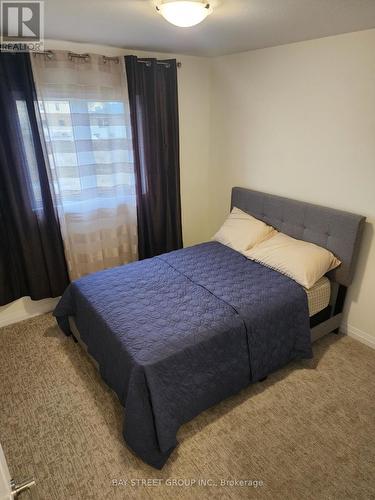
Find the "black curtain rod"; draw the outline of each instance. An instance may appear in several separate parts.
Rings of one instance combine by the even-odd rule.
[[[138,59],[138,61],[137,62],[145,64],[148,66],[152,65],[151,64],[151,61],[146,59]],[[156,64],[162,65],[163,66],[170,67],[170,63],[165,61],[156,61]],[[182,63],[180,62],[176,62],[177,66],[179,69],[182,65]]]
[[[90,54],[87,53],[83,54],[77,54],[72,52],[68,52],[68,57],[71,61],[74,58],[82,59],[86,61],[90,59]],[[37,54],[46,56],[48,59],[52,59],[55,53],[51,50],[46,50],[48,51],[43,51],[33,52],[34,58]],[[106,56],[102,56],[104,63],[112,61],[118,64],[119,60],[119,57],[115,56],[114,57]],[[144,59],[138,59],[138,62],[148,65],[151,65],[151,61]],[[170,63],[163,61],[156,61],[157,64],[169,67]],[[177,66],[179,69],[182,65],[182,63],[178,61]]]

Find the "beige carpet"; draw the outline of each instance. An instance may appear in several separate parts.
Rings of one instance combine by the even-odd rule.
[[[122,440],[122,408],[114,395],[105,385],[80,347],[58,331],[50,314],[0,329],[0,437],[13,477],[34,476],[37,482],[33,495],[25,494],[24,498],[45,499],[168,498],[264,498],[287,499],[375,499],[375,351],[347,337],[331,335],[320,341],[314,347],[315,357],[312,362],[296,362],[269,377],[266,382],[254,385],[201,415],[181,428],[178,436],[180,445],[162,471],[157,471],[144,464],[127,449]],[[221,480],[263,480],[263,485],[258,487],[236,484],[221,486]],[[160,485],[137,485],[137,480],[161,479]],[[113,487],[112,480],[123,481],[122,485]],[[174,485],[173,480],[183,480],[185,484]],[[204,483],[189,485],[194,480]]]

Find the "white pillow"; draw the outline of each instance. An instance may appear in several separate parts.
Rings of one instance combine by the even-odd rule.
[[[276,232],[272,227],[244,212],[238,208],[234,207],[219,231],[214,235],[213,239],[239,252],[244,252],[262,241]]]
[[[275,235],[251,249],[245,252],[246,257],[252,260],[259,262],[280,272],[288,276],[309,290],[324,274],[342,264],[331,252],[317,245],[303,241],[295,239],[283,233],[277,233]]]

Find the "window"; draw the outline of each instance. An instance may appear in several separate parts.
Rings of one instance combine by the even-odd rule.
[[[61,202],[65,205],[92,207],[105,204],[103,200],[112,198],[117,195],[119,191],[134,193],[133,154],[131,144],[131,135],[128,112],[123,102],[115,101],[96,101],[72,98],[72,99],[57,100],[50,99],[39,103],[39,107],[50,163],[54,172],[55,189]]]
[[[37,163],[35,154],[34,145],[27,106],[26,102],[23,100],[17,100],[16,104],[19,122],[21,131],[23,146],[28,166],[28,171],[30,183],[29,182],[30,198],[32,201],[33,209],[36,209],[42,206],[42,199],[39,175]]]

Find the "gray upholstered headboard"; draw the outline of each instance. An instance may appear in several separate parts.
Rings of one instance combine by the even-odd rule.
[[[295,238],[314,243],[331,251],[341,260],[342,264],[335,270],[330,273],[330,278],[342,285],[347,286],[351,284],[361,237],[365,221],[365,217],[350,213],[294,200],[234,186],[232,190],[231,208],[236,207],[271,225],[277,229]]]

